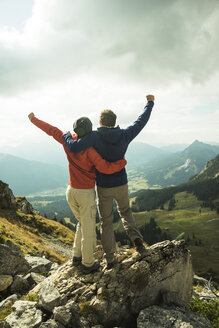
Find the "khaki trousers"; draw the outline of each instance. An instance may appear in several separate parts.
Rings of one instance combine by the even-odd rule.
[[[96,203],[95,201],[96,197],[94,188],[90,189],[78,189],[68,186],[66,193],[66,197],[70,207],[75,217],[78,221],[76,231],[73,248],[73,257],[82,257],[82,264],[86,266],[92,266],[94,262],[94,257],[93,253],[96,246]]]
[[[137,227],[129,204],[128,184],[116,187],[108,188],[97,187],[98,199],[98,206],[100,218],[101,226],[101,239],[103,248],[105,253],[104,255],[108,263],[112,262],[114,258],[114,254],[116,249],[115,237],[113,227],[113,199],[116,200],[119,213],[125,230],[130,239],[134,242],[137,237],[143,240],[143,238]]]

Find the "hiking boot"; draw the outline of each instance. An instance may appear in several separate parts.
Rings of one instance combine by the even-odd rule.
[[[75,266],[79,266],[81,264],[82,258],[83,257],[76,257],[74,256],[72,260],[72,265]]]
[[[114,267],[115,263],[115,261],[114,261],[107,263],[106,268],[108,270],[112,269]]]
[[[108,270],[112,269],[118,262],[118,260],[116,256],[114,256],[113,260],[109,262],[107,260],[106,263],[105,269]]]
[[[98,270],[100,266],[100,265],[99,261],[96,260],[93,265],[89,267],[82,264],[82,271],[84,274],[88,274]]]
[[[142,256],[146,256],[147,255],[147,251],[144,245],[143,246],[143,242],[140,238],[136,238],[134,241],[134,243],[136,247],[137,252]]]

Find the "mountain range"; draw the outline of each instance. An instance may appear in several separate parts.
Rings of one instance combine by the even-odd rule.
[[[188,179],[197,174],[204,168],[205,164],[219,153],[219,146],[206,144],[195,140],[189,147],[176,153],[170,153],[162,149],[142,143],[131,143],[126,154],[128,176],[130,176],[130,184],[136,175],[138,181],[143,180],[147,183],[147,187],[151,188],[161,188],[186,182]],[[50,161],[55,164],[45,163],[33,160],[29,160],[8,154],[0,153],[0,178],[10,185],[16,195],[27,195],[39,193],[48,190],[53,190],[59,188],[65,188],[68,182],[68,173],[67,162],[63,150],[59,147],[60,152],[57,153],[57,161],[55,161],[55,148],[53,149]],[[50,153],[46,155],[43,151],[42,159],[49,161]],[[135,189],[141,188],[138,182]],[[36,155],[33,148],[33,158]]]
[[[6,182],[14,192],[15,195],[25,195],[46,190],[65,186],[68,182],[68,171],[61,166],[34,161],[28,160],[18,157],[7,154],[0,154],[0,179]]]
[[[207,205],[215,207],[219,209],[219,155],[218,155],[207,163],[202,171],[198,174],[189,179],[187,182],[179,185],[161,189],[153,189],[141,190],[134,193],[130,196],[133,198],[132,209],[137,212],[141,211],[150,210],[161,207],[162,208],[164,204],[174,198],[175,194],[182,192],[186,192],[193,193],[197,198],[199,200],[203,201]]]
[[[196,140],[188,147],[184,150],[170,155],[166,155],[158,158],[149,162],[138,165],[136,169],[141,172],[143,177],[147,180],[149,187],[159,187],[163,188],[168,186],[181,184],[187,181],[188,179],[197,174],[202,170],[207,162],[219,154],[219,145],[211,145],[200,142]]]

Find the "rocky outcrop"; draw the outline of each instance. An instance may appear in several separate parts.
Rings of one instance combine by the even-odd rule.
[[[23,273],[27,272],[30,268],[29,264],[28,263],[25,259],[19,248],[12,243],[8,241],[8,243],[4,244],[0,244],[0,275],[8,275],[15,276],[16,274]]]
[[[57,306],[50,306],[50,301],[46,302],[46,296],[43,303],[39,303],[43,308],[51,311],[51,317],[58,321],[57,311],[65,313],[71,323],[74,311],[69,311],[69,305],[73,300],[80,310],[80,319],[89,327],[97,323],[107,327],[112,327],[118,325],[125,327],[132,327],[132,323],[136,321],[136,317],[142,309],[157,304],[165,304],[181,306],[186,306],[191,299],[193,274],[190,255],[183,242],[169,241],[165,241],[152,246],[148,250],[148,254],[145,258],[141,258],[136,252],[127,256],[126,250],[120,252],[117,263],[113,269],[109,270],[103,269],[95,273],[84,276],[81,272],[80,267],[72,267],[71,262],[67,262],[49,277],[33,289],[30,293],[36,293],[41,295],[50,283],[56,290],[55,294],[56,301],[60,304]]]
[[[186,310],[192,294],[193,274],[190,254],[183,241],[164,241],[148,248],[148,254],[143,259],[136,253],[124,248],[119,250],[117,262],[112,269],[107,270],[102,260],[100,270],[92,274],[84,275],[80,266],[74,268],[70,261],[52,271],[50,276],[45,279],[29,291],[29,295],[35,296],[36,302],[18,301],[15,295],[7,300],[10,304],[14,303],[12,312],[0,325],[5,328],[36,328],[88,328],[95,327],[101,328],[105,327],[110,328],[114,327],[127,328],[137,327],[164,328],[174,327],[179,328],[210,328],[211,326],[208,320],[199,315]],[[39,273],[30,272],[25,275],[15,275],[13,285],[17,282],[23,284],[22,279],[32,280],[31,276],[39,275]],[[36,263],[33,258],[28,264],[32,266],[29,271],[34,269]],[[102,252],[98,251],[95,256],[102,258]]]
[[[34,257],[27,255],[25,258],[20,249],[20,248],[8,240],[5,244],[0,244],[0,292],[7,291],[6,295],[17,293],[17,294],[22,295],[26,294],[30,289],[44,280],[46,278],[42,274],[46,275],[53,271],[54,266],[52,262],[44,258],[34,256]]]
[[[50,270],[52,266],[52,262],[45,258],[36,256],[30,256],[28,255],[24,257],[28,263],[31,267],[31,272],[40,273],[46,272],[50,271]]]
[[[33,208],[33,207],[27,200],[25,197],[16,197],[16,202],[17,208],[19,208],[23,213],[28,214],[34,214],[39,212],[37,211]]]
[[[11,190],[7,184],[0,180],[0,209],[6,209],[15,208],[16,206],[16,201],[14,196]]]
[[[17,208],[21,210],[23,213],[28,214],[34,214],[39,213],[33,207],[27,200],[25,197],[15,197],[12,191],[9,187],[9,185],[0,180],[0,209],[13,209]]]
[[[7,317],[5,321],[7,325],[6,326],[6,327],[17,328],[38,328],[42,322],[42,318],[43,314],[42,311],[37,308],[37,303],[35,302],[21,301],[16,301],[12,307],[14,311],[8,316]]]

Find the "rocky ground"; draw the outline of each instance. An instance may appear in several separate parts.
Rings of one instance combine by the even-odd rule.
[[[86,275],[82,274],[81,266],[75,267],[71,264],[72,246],[67,245],[56,239],[45,235],[44,238],[47,245],[70,260],[59,266],[45,258],[43,252],[39,252],[39,256],[28,255],[24,256],[19,247],[14,244],[9,240],[0,245],[0,328],[137,328],[211,328],[211,324],[207,319],[196,313],[187,310],[193,293],[193,282],[202,286],[201,291],[198,287],[195,292],[198,296],[208,300],[218,298],[218,292],[204,278],[194,277],[190,254],[183,241],[165,241],[154,245],[148,248],[147,255],[143,258],[132,249],[122,248],[118,250],[117,264],[110,270],[106,270],[105,263],[102,259],[103,252],[101,246],[97,247],[96,258],[100,260],[101,267],[97,272]],[[0,208],[13,208],[17,206],[25,213],[33,213],[34,210],[22,196],[17,204],[13,195],[6,184],[0,182]]]
[[[113,269],[107,271],[104,265],[104,261],[101,261],[101,269],[92,274],[83,275],[80,267],[72,267],[71,260],[60,266],[54,264],[44,258],[29,256],[24,257],[17,247],[10,242],[0,246],[0,294],[3,299],[0,305],[0,312],[9,308],[13,309],[0,322],[0,328],[87,328],[94,327],[99,328],[103,327],[110,328],[116,327],[127,328],[167,328],[171,327],[180,328],[210,328],[211,324],[208,320],[196,313],[188,312],[187,307],[192,294],[193,274],[190,255],[183,242],[167,241],[153,245],[148,250],[147,257],[141,258],[134,250],[123,249],[119,251],[117,263]],[[98,247],[96,257],[102,257],[102,250]],[[55,245],[54,241],[50,241]]]

